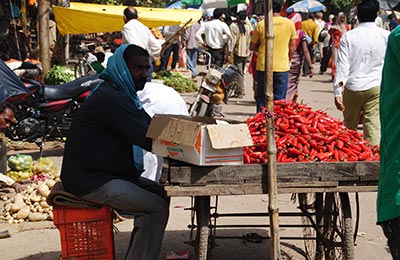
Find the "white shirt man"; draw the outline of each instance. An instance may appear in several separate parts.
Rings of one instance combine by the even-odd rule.
[[[232,36],[229,28],[226,23],[221,21],[224,16],[222,9],[217,8],[213,12],[213,20],[207,21],[209,22],[202,23],[200,28],[197,32],[195,36],[200,45],[204,45],[204,42],[202,38],[202,34],[206,35],[205,36],[205,42],[212,57],[212,63],[218,65],[216,66],[222,67],[224,63],[224,48],[226,44],[232,41]],[[230,52],[233,50],[229,50]]]
[[[356,28],[343,34],[339,47],[336,75],[334,81],[334,96],[342,96],[343,88],[338,85],[343,85],[347,89],[354,91],[361,91],[370,89],[372,87],[379,86],[381,81],[381,76],[388,37],[390,33],[389,31],[377,27],[375,23],[372,22],[368,23],[362,23]]]
[[[334,99],[337,109],[343,112],[344,120],[347,127],[356,131],[361,113],[363,117],[363,127],[364,137],[373,145],[378,145],[380,140],[379,105],[379,97],[381,77],[387,43],[390,32],[380,28],[373,22],[361,22],[357,28],[347,32],[342,35],[338,51],[338,57],[336,74],[334,80]]]
[[[174,89],[163,84],[152,82],[148,82],[142,91],[138,91],[138,96],[142,103],[144,110],[152,117],[156,114],[188,115],[187,107],[185,102],[178,92],[174,90]],[[161,176],[162,170],[163,157],[154,154],[143,149],[143,156],[144,171],[141,176],[157,182],[158,182]]]
[[[122,34],[122,44],[134,44],[146,49],[149,53],[152,61],[156,60],[159,56],[161,51],[162,46],[161,45],[161,41],[157,40],[148,27],[147,27],[139,21],[138,22],[138,17],[136,9],[132,7],[129,7],[124,10],[124,18],[125,24],[121,32]]]
[[[218,19],[213,19],[213,20],[202,23],[200,28],[197,32],[195,37],[200,44],[204,44],[204,42],[201,35],[204,33],[205,35],[205,42],[207,46],[213,49],[220,49],[224,47],[227,42],[227,40],[232,40],[232,36],[229,28],[227,24]],[[226,37],[223,36],[226,35]],[[228,37],[228,39],[225,38]]]

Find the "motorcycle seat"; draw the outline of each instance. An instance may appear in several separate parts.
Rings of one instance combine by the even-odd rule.
[[[47,100],[56,100],[73,98],[78,96],[86,91],[91,90],[95,86],[103,80],[99,79],[99,74],[95,74],[97,75],[93,75],[80,78],[77,79],[68,83],[57,85],[44,85],[44,98]]]

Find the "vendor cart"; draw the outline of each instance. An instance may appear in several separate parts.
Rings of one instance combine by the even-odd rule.
[[[303,238],[305,242],[305,251],[309,259],[354,259],[354,242],[358,227],[358,215],[353,234],[353,223],[348,192],[372,192],[377,191],[377,187],[379,171],[379,162],[345,162],[327,163],[323,162],[303,163],[277,163],[278,187],[278,193],[283,194],[287,193],[297,194],[300,212],[291,214],[291,216],[300,216],[302,220]],[[194,198],[194,210],[196,214],[196,237],[195,242],[197,259],[207,259],[210,253],[210,245],[213,241],[212,233],[213,226],[210,220],[210,196],[268,194],[267,175],[267,165],[253,164],[233,166],[204,167],[185,164],[171,160],[163,171],[163,175],[165,182],[165,188],[169,197],[179,197],[190,196]],[[268,216],[268,211],[258,216]],[[283,212],[280,216],[284,216]]]

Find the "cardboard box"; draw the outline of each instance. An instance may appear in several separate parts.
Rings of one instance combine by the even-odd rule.
[[[243,163],[243,147],[253,145],[250,133],[245,123],[234,124],[230,124],[225,121],[219,121],[211,118],[178,116],[174,115],[155,115],[152,120],[146,136],[153,139],[152,152],[159,155],[201,166],[224,165],[238,165]]]

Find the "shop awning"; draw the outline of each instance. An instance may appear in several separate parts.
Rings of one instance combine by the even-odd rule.
[[[101,5],[71,2],[69,7],[61,7],[53,6],[57,27],[59,31],[62,35],[67,34],[81,34],[103,32],[112,32],[121,31],[124,24],[123,17],[123,10],[127,7],[125,6]],[[159,8],[134,7],[138,10],[139,20],[149,28],[170,25],[178,25],[182,26],[190,20],[189,26],[197,22],[202,17],[202,11],[198,10],[184,10]]]

